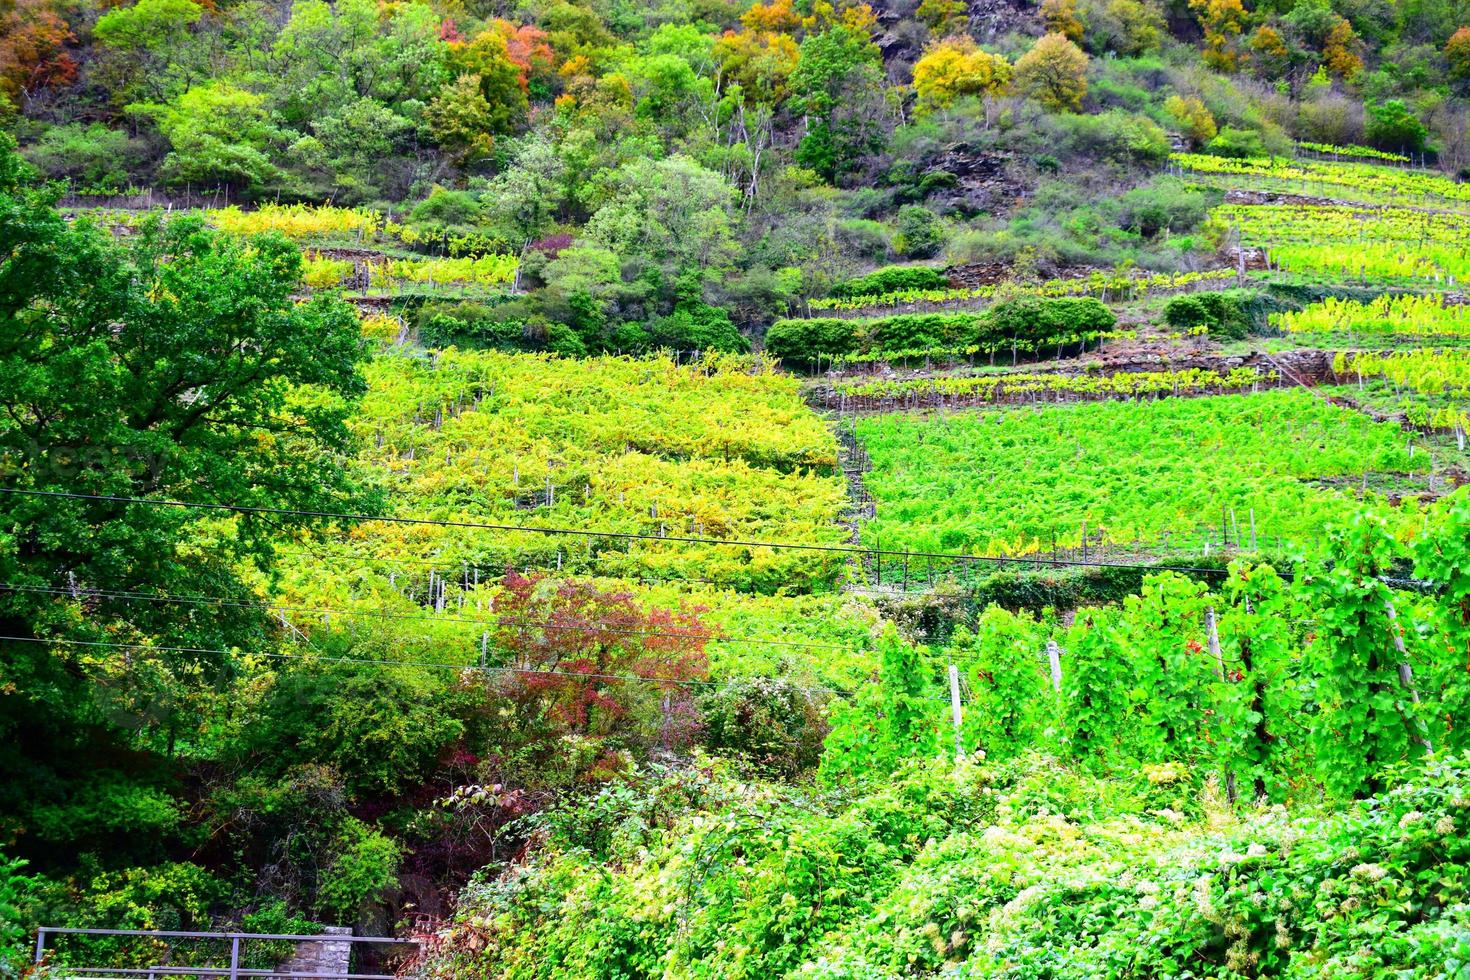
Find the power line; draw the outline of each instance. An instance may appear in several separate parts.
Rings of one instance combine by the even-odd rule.
[[[170,596],[147,593],[103,590],[86,587],[29,586],[0,582],[0,591],[67,596],[76,599],[91,597],[123,601],[135,601],[258,609],[265,612],[292,612],[301,614],[427,622],[449,622],[492,627],[515,627],[540,629],[711,641],[715,642],[850,651],[841,644],[754,637],[734,637],[718,634],[624,629],[601,624],[593,625],[560,624],[525,620],[485,619],[444,614],[430,615],[288,605],[207,595]]]
[[[378,516],[337,512],[170,500],[126,496],[10,488],[0,488],[0,493],[40,497],[231,512],[250,515],[291,516],[366,523],[374,522],[581,537],[801,551],[850,555],[946,561],[959,564],[976,563],[1054,567],[1131,568],[1199,574],[1226,574],[1226,570],[1218,568],[1078,561],[1073,559],[978,556],[948,553],[916,552],[811,543],[777,542],[662,535],[559,527],[543,527],[395,516]]]
[[[0,642],[15,642],[165,652],[203,654],[231,657],[238,655],[273,659],[383,666],[388,667],[408,667],[502,674],[562,677],[574,679],[671,684],[686,686],[718,686],[721,681],[628,674],[608,674],[463,664],[452,664],[418,661],[393,661],[335,656],[276,653],[257,653],[216,649],[107,641],[89,641],[60,638],[43,638],[0,635]],[[850,697],[852,693],[833,687],[792,685],[799,689]],[[745,679],[785,679],[759,676]]]

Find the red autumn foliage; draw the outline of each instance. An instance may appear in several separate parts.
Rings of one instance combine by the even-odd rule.
[[[508,665],[524,671],[513,676],[523,694],[547,701],[551,720],[571,731],[585,734],[615,721],[627,712],[631,702],[651,688],[662,695],[665,716],[682,716],[693,699],[693,682],[707,678],[706,634],[697,610],[641,609],[632,593],[605,591],[588,582],[549,579],[512,572],[505,577],[493,607],[499,621],[491,636],[508,657]]]

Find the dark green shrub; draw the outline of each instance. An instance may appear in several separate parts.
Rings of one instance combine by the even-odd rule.
[[[418,339],[424,347],[439,348],[452,346],[469,349],[492,349],[508,351],[527,351],[541,349],[543,345],[529,336],[519,310],[508,306],[504,309],[477,302],[430,302],[420,307],[414,316]]]
[[[901,290],[916,289],[943,289],[949,286],[947,277],[939,270],[930,267],[916,266],[890,266],[835,284],[828,293],[834,298],[849,298],[880,295]]]
[[[1204,327],[1208,329],[1210,335],[1224,339],[1243,339],[1249,331],[1251,323],[1237,296],[1222,292],[1207,292],[1174,297],[1165,305],[1164,316],[1166,324],[1178,330],[1188,330]]]
[[[828,731],[820,705],[809,692],[783,678],[751,678],[733,680],[703,698],[700,705],[705,727],[705,742],[711,749],[740,755],[764,769],[783,776],[795,775],[814,768],[820,759],[823,741]]]
[[[900,208],[894,220],[896,232],[893,242],[894,249],[901,254],[913,258],[928,258],[938,253],[944,244],[943,230],[939,217],[932,211],[920,205],[910,204]]]
[[[927,314],[902,314],[862,322],[866,328],[863,350],[896,352],[922,349],[962,347],[974,343],[984,320],[983,315],[971,313],[931,313]]]
[[[1404,153],[1417,153],[1423,151],[1428,137],[1428,129],[1400,100],[1390,100],[1368,107],[1368,118],[1366,126],[1366,138],[1371,145],[1380,149]]]
[[[483,208],[476,196],[469,192],[436,187],[429,196],[415,205],[409,215],[409,225],[421,235],[431,238],[477,234],[480,230],[479,224],[483,214]]]
[[[129,175],[140,165],[143,154],[142,145],[123,132],[110,129],[98,122],[87,126],[72,124],[52,127],[45,132],[36,143],[25,150],[25,157],[49,178],[73,180],[76,190],[84,193],[114,191],[124,188],[129,184]]]
[[[651,320],[647,326],[651,347],[682,351],[707,350],[744,353],[750,350],[749,342],[734,325],[725,309],[698,302],[679,306],[671,315]]]
[[[1099,300],[1089,297],[1075,298],[1028,298],[1005,301],[996,304],[988,311],[985,336],[989,338],[1040,341],[1063,338],[1086,332],[1111,329],[1116,323],[1116,316]]]
[[[1141,165],[1160,164],[1168,158],[1170,147],[1167,136],[1161,127],[1147,116],[1120,110],[1113,110],[1095,115],[1062,114],[1046,120],[1055,146],[1067,158],[1102,159],[1125,165]]]
[[[1206,145],[1208,152],[1216,156],[1236,158],[1256,158],[1268,155],[1260,134],[1255,131],[1228,126],[1224,126],[1218,132],[1217,136]]]
[[[1197,188],[1189,186],[1177,178],[1165,177],[1129,191],[1122,196],[1121,201],[1123,208],[1120,225],[1147,238],[1152,238],[1164,232],[1178,234],[1197,227],[1204,219],[1212,202],[1211,195]]]
[[[838,318],[809,318],[805,319],[783,319],[775,321],[767,331],[764,340],[765,349],[785,362],[813,364],[819,356],[824,358],[852,353],[856,350],[858,321]]]

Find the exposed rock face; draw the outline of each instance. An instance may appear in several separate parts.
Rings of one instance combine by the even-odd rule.
[[[950,175],[954,184],[947,189],[935,189],[927,203],[938,210],[952,209],[966,214],[1007,212],[1025,192],[1025,186],[1008,174],[1009,157],[980,149],[967,142],[958,142],[947,147],[926,171],[926,176]]]
[[[969,31],[981,42],[994,40],[1006,34],[1020,31],[1024,32],[1026,28],[1036,26],[1036,4],[1025,0],[969,0]]]

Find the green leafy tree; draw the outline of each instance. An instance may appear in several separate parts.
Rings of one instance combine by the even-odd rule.
[[[425,117],[434,140],[450,152],[461,166],[488,156],[494,148],[494,134],[497,124],[496,108],[484,97],[479,76],[465,74],[441,90],[425,110]]]
[[[370,97],[392,107],[428,102],[450,76],[448,67],[449,45],[440,35],[441,18],[425,3],[409,2],[382,8],[373,0],[339,0],[331,5],[322,0],[303,0],[292,5],[290,17],[272,47],[273,73],[279,83],[274,101],[287,122],[301,126],[356,99]]]
[[[1368,118],[1365,131],[1367,140],[1375,147],[1401,153],[1417,153],[1423,151],[1428,137],[1428,128],[1400,100],[1389,100],[1368,106]]]
[[[807,117],[807,132],[795,153],[797,162],[831,179],[850,171],[863,156],[875,152],[881,145],[885,134],[880,51],[861,28],[838,23],[821,32],[810,34],[801,42],[798,62],[790,79],[791,109]]]
[[[231,185],[246,191],[258,189],[277,174],[268,152],[276,133],[265,111],[263,97],[223,82],[212,82],[191,88],[166,106],[133,107],[134,111],[151,115],[173,149],[163,163],[164,173],[173,184]]]
[[[567,200],[566,164],[550,141],[540,137],[530,137],[519,143],[511,166],[495,176],[480,197],[486,220],[507,240],[522,248],[552,230],[556,219]]]
[[[401,191],[406,188],[386,188],[384,161],[401,152],[413,128],[410,121],[375,99],[364,97],[348,103],[335,112],[313,121],[312,126],[321,146],[325,165],[330,168],[334,186],[345,198],[370,199],[385,191]]]
[[[637,273],[639,265],[661,301],[670,302],[682,295],[692,299],[702,298],[703,285],[717,280],[735,260],[734,219],[735,190],[723,176],[682,155],[658,161],[638,159],[603,177],[596,190],[602,202],[584,228],[583,238],[590,244],[610,250]]]
[[[118,6],[104,13],[92,29],[102,56],[99,72],[119,103],[140,100],[163,102],[175,97],[194,84],[204,81],[208,65],[201,49],[199,30],[205,8],[193,0],[140,0],[132,6]]]
[[[8,407],[0,432],[9,489],[130,497],[158,497],[316,510],[373,505],[356,490],[344,460],[353,444],[345,419],[364,385],[357,369],[366,352],[351,307],[327,297],[297,302],[302,257],[293,245],[275,236],[241,242],[205,229],[197,219],[150,222],[121,244],[85,221],[68,224],[54,208],[55,189],[36,188],[10,148],[0,150],[0,297],[0,401]],[[0,579],[49,592],[8,592],[0,605],[0,630],[7,636],[140,644],[102,657],[84,646],[8,643],[0,654],[0,823],[13,833],[82,771],[75,754],[118,743],[166,754],[199,734],[203,701],[233,667],[210,650],[262,643],[271,631],[261,610],[248,601],[201,617],[187,605],[136,602],[87,592],[248,595],[239,570],[246,561],[268,568],[280,528],[305,523],[294,517],[238,516],[101,499],[63,499],[7,494],[0,498]],[[152,643],[201,652],[154,651]]]

